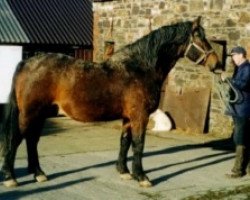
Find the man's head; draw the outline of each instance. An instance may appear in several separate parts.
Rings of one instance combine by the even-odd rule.
[[[242,64],[246,59],[247,52],[246,51],[243,47],[239,46],[237,46],[232,49],[230,54],[234,63],[238,66]]]
[[[246,51],[243,47],[239,46],[237,46],[232,49],[230,54],[231,56],[235,54],[242,54],[245,58],[247,53]]]

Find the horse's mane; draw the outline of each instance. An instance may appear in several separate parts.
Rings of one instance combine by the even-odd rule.
[[[126,63],[126,65],[132,68],[139,67],[143,70],[148,70],[154,68],[156,63],[158,54],[162,47],[164,46],[164,50],[167,51],[170,56],[174,53],[172,48],[178,45],[178,46],[186,42],[191,33],[192,26],[192,22],[188,21],[187,22],[183,22],[172,25],[162,27],[153,31],[147,35],[139,39],[135,42],[131,44],[127,45],[118,51],[112,56],[111,61],[120,62]]]

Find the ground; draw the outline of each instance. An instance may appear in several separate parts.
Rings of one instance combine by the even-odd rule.
[[[47,174],[50,181],[42,183],[35,183],[32,175],[28,175],[26,171],[27,161],[26,162],[25,143],[21,145],[17,155],[16,166],[17,179],[20,187],[7,189],[1,183],[0,188],[0,200],[8,200],[6,199],[14,200],[20,199],[27,200],[52,200],[56,199],[65,200],[69,199],[76,200],[90,199],[97,200],[123,199],[140,200],[163,200],[184,199],[188,200],[201,199],[250,199],[250,176],[245,176],[244,178],[236,180],[230,180],[225,177],[225,173],[230,171],[233,163],[234,155],[231,141],[226,138],[215,138],[208,135],[188,134],[177,130],[173,131],[157,133],[148,131],[143,162],[147,174],[153,183],[153,188],[141,188],[137,182],[132,180],[128,181],[122,181],[115,169],[115,164],[118,153],[121,123],[120,121],[93,123],[80,123],[64,117],[60,118],[51,118],[47,122],[39,144],[40,160],[42,167]],[[131,167],[131,160],[129,160],[129,167]],[[130,150],[129,157],[133,154]]]

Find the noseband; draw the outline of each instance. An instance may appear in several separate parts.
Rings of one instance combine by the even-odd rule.
[[[185,52],[184,56],[191,60],[192,61],[196,63],[194,64],[199,64],[203,61],[205,62],[207,58],[209,55],[210,54],[214,52],[214,50],[213,49],[207,50],[209,51],[205,50],[198,45],[193,41],[193,38],[191,38],[190,42]],[[195,54],[199,54],[194,56],[198,56],[199,57],[195,58],[192,57],[193,53],[191,52],[195,51]]]

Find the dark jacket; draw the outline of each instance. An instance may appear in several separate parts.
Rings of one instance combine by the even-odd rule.
[[[232,103],[231,105],[233,109],[233,113],[231,110],[230,115],[237,117],[245,117],[250,118],[250,64],[248,60],[238,66],[231,80],[232,85],[237,89],[240,94],[241,98],[236,103]]]

